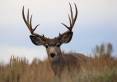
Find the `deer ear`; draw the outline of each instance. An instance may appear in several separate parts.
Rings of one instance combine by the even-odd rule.
[[[73,32],[68,32],[70,31],[66,32],[59,36],[61,37],[60,40],[61,43],[66,43],[70,42],[72,38]]]
[[[42,36],[36,35],[30,35],[30,38],[33,44],[38,45],[44,45],[45,41],[45,40]]]

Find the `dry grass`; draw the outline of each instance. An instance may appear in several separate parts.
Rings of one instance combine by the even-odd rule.
[[[47,60],[43,62],[39,61],[38,59],[34,59],[32,63],[30,64],[28,63],[26,59],[16,58],[11,58],[10,63],[6,65],[0,65],[0,82],[61,82],[59,81],[64,82],[116,82],[117,80],[117,59],[110,57],[93,57],[95,58],[91,58],[88,62],[84,63],[82,63],[81,68],[79,72],[71,71],[73,72],[68,72],[68,70],[64,70],[63,75],[62,73],[62,78],[60,79],[56,76],[54,76],[54,74],[52,70],[51,69],[49,62]]]

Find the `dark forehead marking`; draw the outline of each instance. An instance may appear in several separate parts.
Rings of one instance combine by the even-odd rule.
[[[47,44],[53,46],[55,45],[60,41],[56,38],[52,38],[54,39],[48,39]]]

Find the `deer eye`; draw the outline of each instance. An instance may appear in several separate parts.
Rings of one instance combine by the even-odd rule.
[[[56,46],[59,47],[60,47],[60,43],[57,43]]]
[[[49,45],[47,44],[45,44],[45,46],[47,49]]]

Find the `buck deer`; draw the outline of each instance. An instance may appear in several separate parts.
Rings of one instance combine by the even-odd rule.
[[[48,60],[51,62],[51,66],[55,74],[56,75],[60,75],[62,70],[63,70],[66,65],[70,70],[70,66],[74,67],[78,67],[79,65],[77,61],[78,58],[76,56],[72,55],[64,55],[61,51],[60,46],[65,43],[69,43],[71,40],[73,35],[73,31],[72,30],[75,24],[77,18],[78,12],[78,10],[76,5],[74,2],[75,9],[75,13],[74,15],[73,10],[71,5],[69,2],[70,10],[70,15],[68,15],[69,19],[69,23],[71,24],[67,25],[63,23],[61,24],[64,25],[67,29],[67,31],[61,34],[58,35],[60,36],[53,38],[48,38],[43,35],[40,35],[34,32],[39,25],[40,24],[36,25],[33,29],[32,26],[32,16],[33,15],[29,16],[29,8],[27,14],[27,19],[25,16],[24,12],[24,8],[23,6],[22,13],[23,19],[30,32],[31,33],[30,38],[33,44],[37,45],[38,46],[42,45],[45,46],[45,47],[47,51],[48,56]]]

